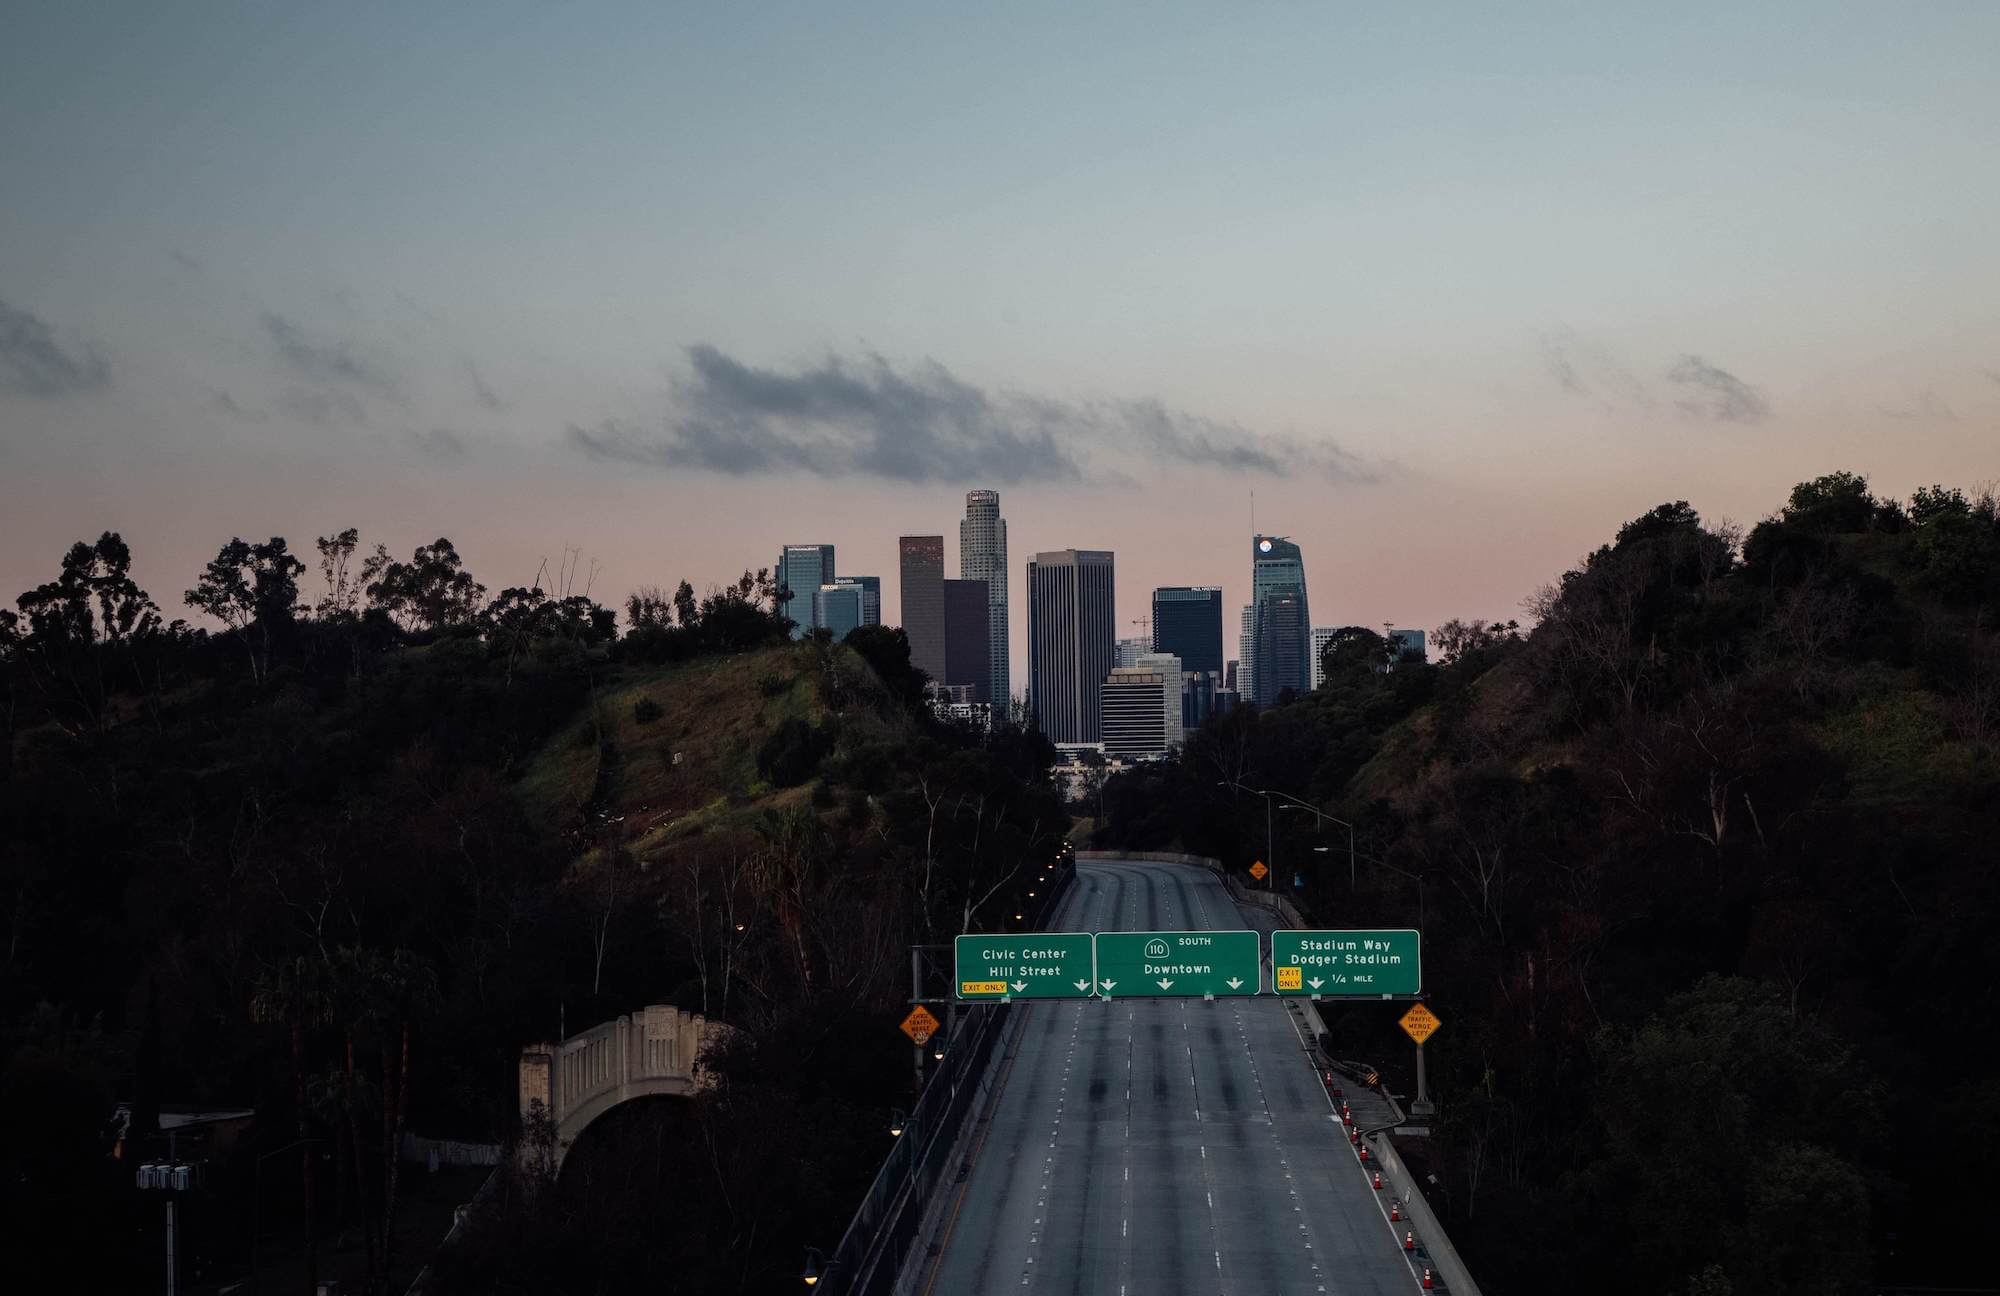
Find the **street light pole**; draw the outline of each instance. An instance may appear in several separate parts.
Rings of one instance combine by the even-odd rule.
[[[1272,812],[1272,802],[1269,795],[1265,794],[1267,813],[1267,861],[1268,871],[1266,875],[1267,890],[1271,885],[1270,879],[1275,877],[1277,870],[1277,863],[1275,859]]]

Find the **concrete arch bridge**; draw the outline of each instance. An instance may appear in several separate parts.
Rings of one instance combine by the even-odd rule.
[[[519,1098],[526,1146],[536,1145],[551,1174],[556,1171],[579,1135],[600,1116],[623,1102],[650,1096],[690,1096],[709,1086],[712,1079],[699,1066],[702,1049],[728,1027],[669,1005],[653,1005],[582,1032],[556,1044],[542,1043],[524,1047],[520,1062]]]

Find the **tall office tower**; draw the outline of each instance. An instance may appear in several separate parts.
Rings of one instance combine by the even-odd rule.
[[[1116,666],[1128,668],[1137,666],[1140,656],[1153,650],[1148,637],[1129,637],[1116,640]]]
[[[1183,672],[1212,671],[1219,675],[1224,670],[1223,641],[1222,590],[1218,587],[1161,587],[1154,590],[1152,598],[1152,650],[1172,654],[1181,659]]]
[[[909,640],[912,664],[940,684],[946,679],[946,662],[943,596],[943,536],[903,536],[899,538],[902,625]]]
[[[802,638],[817,623],[814,613],[815,595],[821,585],[833,583],[835,579],[835,547],[831,544],[789,544],[782,547],[776,574],[778,586],[791,592],[791,600],[784,605],[785,614],[795,622],[791,635],[794,639]]]
[[[968,691],[967,702],[989,703],[991,686],[990,587],[986,581],[961,579],[942,581],[942,599],[945,640],[945,673],[939,682],[951,686],[964,686]]]
[[[1054,743],[1095,743],[1101,740],[1101,686],[1115,663],[1115,596],[1112,552],[1071,549],[1038,553],[1027,565],[1029,704],[1044,735]]]
[[[813,596],[813,622],[815,626],[827,629],[836,644],[844,639],[848,633],[864,624],[864,588],[857,584],[844,581],[821,585]]]
[[[1257,606],[1256,638],[1259,655],[1255,677],[1260,705],[1273,705],[1288,690],[1295,695],[1306,693],[1310,686],[1310,631],[1305,622],[1304,596],[1290,590],[1277,590],[1266,594]]]
[[[1311,638],[1308,599],[1300,549],[1286,538],[1259,534],[1253,537],[1252,615],[1255,700],[1266,707],[1277,701],[1283,690],[1305,691],[1310,685]]]
[[[1181,705],[1181,662],[1171,654],[1146,653],[1135,666],[1114,668],[1105,678],[1102,689],[1102,739],[1106,756],[1133,759],[1156,759],[1182,743]]]
[[[857,586],[861,591],[861,625],[877,625],[881,624],[880,578],[876,576],[842,576],[834,578],[836,584]]]
[[[1214,694],[1225,686],[1222,620],[1222,590],[1218,587],[1158,587],[1152,595],[1152,638],[1154,651],[1174,654],[1182,663],[1183,693],[1183,726],[1188,729],[1198,729],[1212,711]]]
[[[1254,703],[1257,699],[1255,687],[1256,654],[1255,631],[1256,606],[1252,603],[1241,608],[1240,616],[1238,676],[1236,686],[1242,700]]]
[[[1324,681],[1323,653],[1334,632],[1335,627],[1314,627],[1312,631],[1311,668],[1311,688],[1316,691]]]
[[[1389,630],[1388,636],[1395,648],[1394,663],[1424,664],[1427,659],[1425,630],[1413,628],[1396,628]]]
[[[966,517],[959,522],[961,579],[987,581],[989,589],[990,680],[988,695],[997,715],[1004,717],[1011,689],[1006,520],[1000,516],[998,492],[974,489],[966,494]]]

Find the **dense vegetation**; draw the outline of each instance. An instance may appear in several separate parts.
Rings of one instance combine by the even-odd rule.
[[[346,1290],[401,1290],[449,1223],[449,1206],[418,1235],[398,1205],[424,1173],[387,1154],[401,1132],[497,1143],[516,1137],[518,1051],[651,1003],[670,1002],[736,1027],[708,1097],[620,1117],[609,1154],[504,1218],[504,1230],[439,1274],[447,1290],[794,1290],[804,1247],[836,1240],[883,1150],[888,1109],[909,1103],[911,1049],[894,1027],[907,982],[907,946],[1014,903],[1023,861],[1053,855],[1068,824],[1045,778],[1049,749],[1018,730],[978,736],[930,720],[900,631],[869,629],[843,644],[788,640],[781,596],[760,573],[711,593],[641,591],[619,617],[572,589],[511,588],[490,599],[445,539],[398,560],[347,532],[319,540],[317,581],[281,539],[226,544],[184,595],[218,630],[169,620],[131,578],[131,555],[116,533],[71,548],[52,579],[0,614],[0,786],[9,830],[1,837],[0,1091],[15,1122],[0,1158],[13,1280],[35,1290],[140,1289],[158,1278],[160,1209],[131,1186],[164,1107],[255,1108],[255,1125],[184,1214],[191,1278],[239,1274],[253,1244],[296,1291],[310,1272],[346,1277]],[[655,1148],[642,1167],[617,1150],[621,1137]],[[119,1161],[113,1103],[133,1107]]]
[[[1997,1202],[1991,1169],[2000,1123],[1992,938],[2000,910],[2000,527],[1993,496],[1926,487],[1905,504],[1875,498],[1862,478],[1841,472],[1799,485],[1783,508],[1744,535],[1671,502],[1637,519],[1527,604],[1532,627],[1452,622],[1437,633],[1438,665],[1385,664],[1389,645],[1355,627],[1330,644],[1324,687],[1271,709],[1232,712],[1200,730],[1177,761],[1111,780],[1099,844],[1197,850],[1240,866],[1273,851],[1277,874],[1327,926],[1424,925],[1428,998],[1446,1024],[1428,1050],[1442,1118],[1427,1150],[1456,1239],[1488,1292],[1851,1293],[1877,1282],[1991,1286],[1976,1240]],[[1408,1093],[1410,1052],[1385,1008],[1347,1007],[1335,1021],[1337,1052],[1375,1058]],[[1279,792],[1319,807],[1272,814],[1252,789]]]

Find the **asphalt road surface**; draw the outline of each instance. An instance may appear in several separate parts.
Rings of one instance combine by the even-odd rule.
[[[994,1063],[1007,1069],[988,1122],[973,1134],[971,1174],[952,1188],[942,1251],[927,1259],[916,1290],[938,1296],[1038,1292],[1115,1296],[1411,1293],[1419,1287],[1383,1201],[1355,1161],[1287,1008],[1268,993],[1257,998],[1048,1001],[1027,1006],[1017,1049]],[[1220,930],[1247,926],[1219,880],[1196,866],[1085,860],[1053,931]]]

